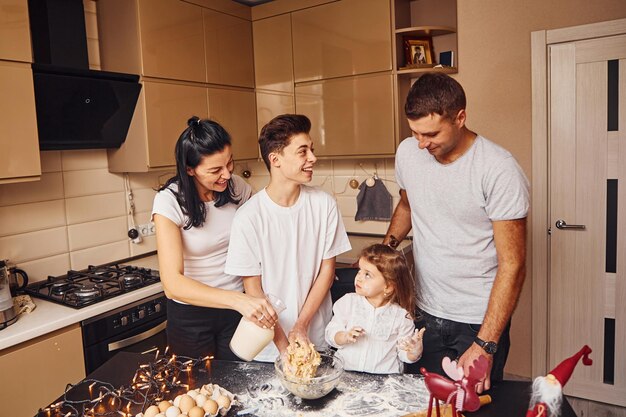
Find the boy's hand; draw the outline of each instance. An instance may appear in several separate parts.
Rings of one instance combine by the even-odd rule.
[[[357,326],[347,331],[338,332],[335,336],[335,342],[339,345],[353,344],[357,341],[359,337],[360,337],[366,334],[363,328]]]
[[[398,343],[398,348],[407,352],[407,358],[411,361],[416,361],[420,359],[423,351],[423,335],[426,329],[423,328],[418,331],[417,328],[414,332],[412,336],[402,339]]]

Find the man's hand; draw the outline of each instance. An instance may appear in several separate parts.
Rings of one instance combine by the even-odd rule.
[[[465,377],[469,376],[469,368],[474,365],[474,361],[480,356],[485,356],[488,362],[488,366],[485,377],[481,381],[480,383],[476,385],[476,391],[479,395],[485,390],[490,389],[490,374],[493,363],[493,356],[488,354],[479,346],[475,343],[472,343],[469,348],[465,351],[458,361],[458,367],[463,368],[463,372]]]

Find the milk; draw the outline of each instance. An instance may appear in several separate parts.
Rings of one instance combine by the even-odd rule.
[[[254,323],[242,317],[230,343],[230,350],[243,360],[248,361],[252,360],[273,340],[274,334],[274,330],[260,327]]]

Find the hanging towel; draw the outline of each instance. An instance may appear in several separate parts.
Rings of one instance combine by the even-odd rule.
[[[366,220],[385,221],[391,220],[393,206],[392,197],[381,180],[376,178],[373,186],[369,187],[364,180],[359,187],[360,192],[357,196],[357,212],[355,216],[356,221]]]

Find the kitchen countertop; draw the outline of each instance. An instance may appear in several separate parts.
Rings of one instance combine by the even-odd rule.
[[[31,296],[36,308],[30,313],[25,313],[20,315],[16,323],[0,331],[0,354],[3,349],[11,347],[84,320],[123,306],[163,291],[161,283],[159,283],[138,289],[80,309],[76,309]],[[156,254],[140,259],[135,259],[126,264],[158,270],[158,263]]]
[[[262,417],[268,416],[277,417],[298,415],[303,417],[324,416],[366,416],[377,417],[404,416],[428,404],[428,394],[424,387],[422,377],[414,375],[378,375],[355,372],[345,372],[338,387],[325,397],[317,400],[301,400],[283,390],[274,373],[273,364],[254,362],[238,362],[213,360],[208,368],[204,366],[194,368],[192,373],[180,376],[185,379],[191,375],[191,381],[182,381],[196,388],[211,381],[234,393],[242,404],[234,405],[227,416],[243,415]],[[127,387],[139,365],[154,361],[154,356],[128,352],[121,352],[88,376],[85,383],[79,383],[70,390],[65,398],[76,401],[90,399],[88,386],[95,380],[112,384],[112,389],[123,386]],[[464,412],[465,417],[525,417],[528,403],[531,383],[519,381],[503,381],[494,385],[489,392],[492,398],[492,403],[485,405],[474,413]],[[576,417],[565,397],[561,411],[561,417]],[[136,404],[131,410],[131,416],[140,411]],[[53,405],[64,399],[62,395]],[[47,416],[46,412],[40,412],[39,416]],[[69,410],[62,409],[61,416]],[[97,386],[92,390],[97,393]],[[48,405],[42,404],[42,409]]]

